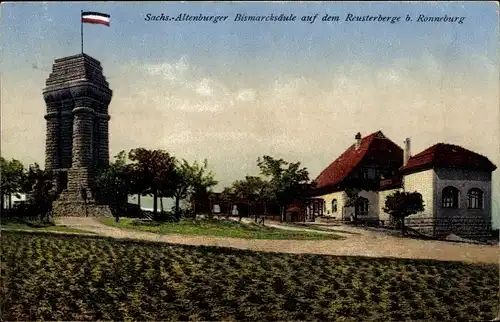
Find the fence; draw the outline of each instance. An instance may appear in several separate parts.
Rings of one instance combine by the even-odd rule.
[[[492,232],[491,227],[491,222],[486,218],[482,216],[453,216],[451,217],[440,217],[436,218],[430,217],[413,218],[411,217],[405,219],[405,225],[425,234],[440,237],[444,237],[450,234],[455,234],[461,237],[474,239],[491,237]]]

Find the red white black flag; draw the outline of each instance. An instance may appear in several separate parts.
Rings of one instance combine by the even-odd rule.
[[[96,12],[82,12],[82,22],[85,23],[99,24],[103,24],[107,26],[110,26],[110,15]]]

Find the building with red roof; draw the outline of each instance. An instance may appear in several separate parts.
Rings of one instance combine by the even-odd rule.
[[[410,157],[406,165],[401,170],[401,172],[407,175],[411,173],[427,170],[434,168],[448,168],[472,170],[478,171],[493,172],[497,167],[487,158],[479,154],[456,145],[442,143],[438,143],[419,153],[414,156]]]
[[[315,180],[315,187],[311,194],[313,207],[308,208],[308,212],[344,220],[354,217],[361,219],[369,219],[390,221],[389,215],[383,211],[386,197],[396,191],[418,192],[422,194],[425,211],[407,218],[407,225],[423,232],[436,236],[444,236],[451,233],[468,238],[483,237],[491,232],[491,173],[496,170],[496,166],[484,156],[456,145],[441,143],[436,144],[415,155],[411,156],[410,139],[405,140],[403,149],[386,137],[380,130],[363,138],[360,133],[356,134],[354,143],[343,153],[321,172]],[[347,192],[355,190],[359,197],[355,206],[350,205]]]

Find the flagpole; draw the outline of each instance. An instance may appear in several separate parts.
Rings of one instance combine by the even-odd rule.
[[[80,19],[81,25],[81,50],[82,54],[84,53],[83,48],[83,22],[82,18],[83,14],[83,10],[81,10],[81,15]]]

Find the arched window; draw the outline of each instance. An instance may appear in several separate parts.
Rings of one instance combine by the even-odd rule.
[[[483,207],[483,191],[477,188],[473,188],[468,191],[468,208],[471,209],[482,209]]]
[[[337,212],[337,199],[333,199],[332,202],[332,211],[333,213]]]
[[[445,208],[458,208],[459,198],[459,191],[457,188],[450,186],[446,187],[442,190],[442,207]]]

